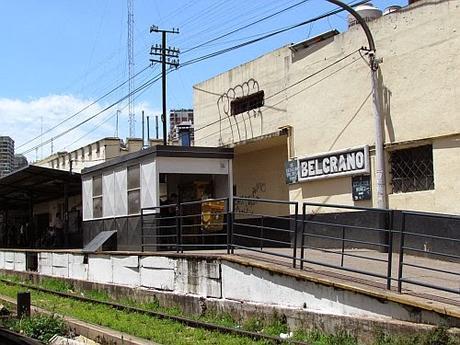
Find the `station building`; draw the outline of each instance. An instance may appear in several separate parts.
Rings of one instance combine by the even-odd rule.
[[[359,50],[368,43],[360,26],[353,26],[341,34],[334,30],[296,44],[290,44],[200,83],[194,86],[195,146],[234,147],[234,179],[236,195],[260,198],[376,207],[375,178],[375,127],[372,109],[370,71],[364,51]],[[456,199],[460,191],[460,181],[456,173],[460,168],[460,87],[458,81],[460,66],[460,7],[458,1],[428,1],[422,0],[376,19],[368,23],[376,42],[377,58],[381,59],[378,82],[378,89],[384,122],[384,144],[386,160],[387,204],[390,209],[406,209],[447,213],[460,213]],[[287,213],[286,206],[279,206],[278,213]]]
[[[231,196],[233,181],[232,164],[233,150],[228,148],[173,146],[164,146],[159,145],[118,157],[104,163],[82,170],[83,227],[83,244],[87,245],[101,233],[113,231],[116,239],[114,247],[119,250],[140,250],[142,241],[142,212],[160,214],[160,205],[170,205],[178,202],[185,203],[200,200],[227,198]],[[175,226],[169,225],[168,233],[175,233]],[[201,204],[194,213],[202,214]]]

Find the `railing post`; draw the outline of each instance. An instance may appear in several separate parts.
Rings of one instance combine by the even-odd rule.
[[[264,217],[265,216],[261,215],[261,219],[260,236],[260,249],[263,250],[263,244],[264,228]]]
[[[144,236],[144,210],[145,209],[141,208],[141,252],[145,251],[144,250],[144,243],[145,245]]]
[[[234,254],[234,223],[235,211],[235,207],[236,203],[235,202],[235,198],[233,197],[231,201],[232,202],[231,215],[230,221],[231,221],[230,231],[231,231],[230,235],[231,253],[232,254]]]
[[[345,226],[342,226],[342,230],[341,247],[341,267],[345,266],[344,265],[344,258],[345,240]]]
[[[303,269],[304,263],[304,254],[305,230],[306,212],[306,204],[303,204],[302,209],[302,219],[301,238],[301,244],[300,269]]]
[[[231,240],[232,220],[232,211],[230,205],[230,198],[228,198],[227,201],[227,226],[226,224],[227,228],[227,254],[230,254],[231,252],[232,245],[231,244]]]
[[[387,290],[391,290],[392,276],[392,267],[393,245],[393,240],[394,212],[395,211],[391,210],[387,212],[387,217],[389,218],[387,222],[388,226],[388,244],[387,242],[388,248],[387,246],[388,251],[387,260]]]
[[[298,202],[296,202],[295,205],[294,224],[294,232],[293,251],[293,268],[296,268],[297,254],[297,246],[298,226]]]
[[[183,253],[182,242],[182,219],[181,214],[182,216],[181,209],[181,205],[179,201],[176,206],[176,218],[175,216],[176,222],[176,252],[179,253],[179,252]]]
[[[399,257],[398,278],[398,292],[401,293],[402,289],[402,280],[403,270],[404,260],[403,262],[404,256],[404,251],[405,231],[405,222],[406,222],[405,218],[405,214],[406,213],[402,212],[402,219],[400,232],[400,236]]]

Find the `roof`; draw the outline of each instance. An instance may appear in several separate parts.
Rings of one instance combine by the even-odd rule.
[[[29,205],[31,196],[34,204],[64,197],[64,185],[68,184],[68,196],[81,194],[81,174],[33,165],[29,165],[5,176],[0,179],[0,209],[25,207]]]
[[[114,166],[133,160],[145,157],[145,156],[154,157],[179,157],[200,158],[233,159],[234,152],[232,148],[213,147],[177,146],[167,145],[169,146],[157,145],[145,149],[114,158],[105,162],[82,170],[82,175],[90,173]]]

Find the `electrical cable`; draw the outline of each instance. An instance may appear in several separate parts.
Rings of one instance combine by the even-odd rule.
[[[113,88],[109,91],[75,113],[71,115],[52,127],[39,135],[24,143],[18,146],[17,149],[23,147],[40,138],[44,135],[52,131],[61,125],[72,119],[91,107],[101,100],[105,98],[117,90],[131,80],[129,78],[122,83]],[[153,65],[150,64],[135,74],[132,78],[133,79],[145,71]]]
[[[177,69],[185,67],[226,53],[261,41],[274,36],[291,30],[317,21],[344,11],[343,7],[338,9],[329,11],[323,14],[302,22],[282,28],[274,32],[252,40],[230,47],[199,57],[191,59],[180,65]],[[95,114],[67,130],[28,150],[23,152],[23,154],[27,154],[40,147],[47,144],[60,137],[66,134],[91,120],[117,104],[130,97],[131,93],[129,93],[117,101]],[[145,88],[150,86],[161,78],[161,74],[159,79],[158,76],[151,79],[143,85],[133,91],[133,94],[138,92]],[[363,0],[351,5],[356,6],[369,2],[371,0]],[[67,120],[67,119],[45,132],[48,133],[55,128]],[[133,78],[151,66],[150,65],[137,73]],[[129,81],[129,79],[121,85],[115,88],[111,93]],[[41,137],[41,135],[33,139],[34,140]],[[25,146],[24,144],[19,147]],[[72,115],[76,117],[76,114]],[[171,71],[170,69],[167,73]]]
[[[182,68],[186,66],[200,62],[229,52],[246,46],[252,44],[259,42],[266,39],[280,34],[302,26],[318,21],[332,15],[345,11],[343,8],[337,8],[339,9],[329,11],[325,13],[305,21],[289,26],[255,39],[247,41],[237,45],[231,47],[225,48],[215,52],[199,57],[189,60],[179,66],[178,68]],[[352,6],[357,6],[368,2],[371,0],[364,0],[356,3]]]
[[[107,106],[100,111],[93,115],[80,122],[72,127],[64,131],[41,143],[27,150],[22,153],[24,155],[31,152],[40,147],[50,143],[55,140],[65,135],[91,120],[96,117],[123,101],[127,99],[130,95],[135,94],[139,92],[144,89],[149,87],[161,78],[161,73],[148,81],[128,94],[116,101]]]
[[[214,38],[206,41],[198,45],[186,50],[181,53],[184,54],[208,44],[216,41],[220,39],[231,35],[244,29],[245,29],[262,22],[266,20],[274,17],[289,10],[301,5],[311,0],[303,0],[301,1],[296,3],[292,5],[282,9],[276,12],[266,16],[260,19],[233,30]]]

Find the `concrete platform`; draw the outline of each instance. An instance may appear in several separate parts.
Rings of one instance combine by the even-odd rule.
[[[408,278],[412,280],[459,290],[457,294],[408,283],[403,283],[402,295],[414,296],[451,305],[460,307],[460,276],[425,269],[421,269],[405,265],[403,278]],[[304,263],[304,271],[325,279],[339,280],[353,286],[364,287],[370,289],[386,290],[386,280],[381,278],[371,276],[309,263]],[[344,256],[343,268],[366,271],[374,274],[387,275],[387,254],[367,249],[349,249],[344,251],[347,254],[358,255],[365,258]],[[293,248],[264,248],[265,253],[243,249],[235,249],[234,255],[263,262],[268,269],[271,263],[291,268],[293,260],[278,255],[292,256]],[[416,256],[404,255],[404,262],[420,266],[431,267],[449,272],[455,272],[460,274],[460,263],[437,260]],[[307,249],[304,257],[309,260],[337,266],[341,266],[341,259],[340,250],[327,250],[335,253],[324,251]],[[399,258],[399,254],[394,254],[392,258],[392,291],[397,292],[397,281]],[[232,255],[228,256],[225,250],[213,250],[211,251],[195,251],[186,253],[203,254],[224,254],[226,258],[231,259]],[[298,257],[301,249],[297,249]],[[301,262],[297,261],[297,269]]]

